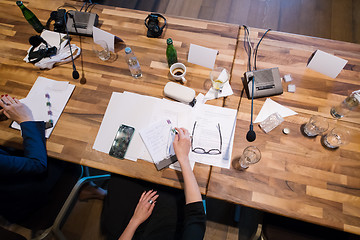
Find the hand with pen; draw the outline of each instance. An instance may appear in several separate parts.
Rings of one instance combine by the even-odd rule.
[[[180,164],[181,163],[185,163],[186,161],[189,162],[188,159],[188,155],[190,151],[191,145],[191,141],[189,131],[183,128],[175,128],[177,132],[176,136],[175,136],[173,144],[175,153]]]

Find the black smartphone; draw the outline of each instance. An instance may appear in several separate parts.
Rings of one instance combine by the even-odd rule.
[[[114,140],[112,144],[111,148],[108,154],[117,158],[123,159],[125,155],[135,130],[133,127],[122,124],[119,128],[117,132]]]

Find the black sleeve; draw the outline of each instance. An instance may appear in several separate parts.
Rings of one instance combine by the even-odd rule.
[[[45,123],[43,122],[28,121],[20,124],[22,133],[24,150],[24,156],[22,157],[3,154],[0,153],[0,176],[3,177],[18,175],[35,175],[40,174],[46,171],[47,167],[47,155],[45,141]]]
[[[203,201],[196,202],[185,205],[184,227],[183,234],[183,240],[200,240],[204,238],[206,227],[206,217],[204,209],[203,203]]]

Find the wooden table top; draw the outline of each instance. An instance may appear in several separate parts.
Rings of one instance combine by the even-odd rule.
[[[73,36],[72,43],[82,48],[83,54],[83,67],[80,56],[74,61],[81,77],[83,70],[86,80],[86,84],[80,84],[79,80],[72,79],[72,67],[71,63],[58,66],[50,70],[40,70],[31,64],[23,61],[29,46],[28,39],[36,33],[26,21],[14,1],[1,1],[0,6],[0,47],[1,66],[0,71],[0,94],[10,94],[19,98],[24,98],[31,88],[37,77],[41,76],[56,80],[65,80],[77,86],[47,143],[48,155],[60,159],[128,176],[175,187],[182,187],[181,173],[169,169],[157,171],[153,163],[140,160],[136,162],[116,159],[104,153],[93,150],[92,148],[112,92],[119,92],[128,91],[163,98],[163,89],[166,83],[172,80],[168,68],[166,58],[166,39],[171,37],[178,52],[178,60],[187,65],[186,85],[196,90],[197,93],[206,93],[208,89],[203,84],[209,80],[210,69],[187,63],[187,54],[191,43],[219,50],[219,54],[215,65],[222,66],[231,69],[236,47],[238,33],[239,29],[237,25],[166,16],[168,23],[161,38],[147,38],[144,20],[149,13],[140,11],[97,5],[91,10],[99,15],[100,28],[113,34],[123,39],[126,45],[131,47],[139,61],[143,72],[143,77],[139,79],[132,78],[124,58],[125,54],[123,49],[117,48],[117,59],[110,61],[104,62],[97,58],[92,50],[92,37],[82,37],[80,46],[79,36]],[[83,2],[69,1],[54,1],[36,0],[23,3],[36,14],[42,23],[46,23],[51,11],[55,10],[65,2],[74,5],[79,9]],[[22,141],[20,132],[9,128],[10,121],[0,122],[0,144],[20,148]],[[205,194],[211,167],[196,163],[194,170],[201,192]],[[223,106],[223,99],[211,100],[211,104]]]
[[[196,163],[194,172],[202,192],[209,196],[283,215],[359,234],[360,230],[360,111],[354,111],[348,116],[336,121],[329,114],[330,107],[339,103],[352,91],[360,89],[360,45],[276,32],[270,32],[261,44],[258,55],[258,69],[279,67],[281,75],[291,74],[297,87],[296,93],[288,93],[286,83],[282,95],[271,98],[279,103],[296,111],[298,115],[287,117],[281,126],[266,134],[255,125],[257,140],[250,144],[244,139],[249,126],[251,101],[243,97],[237,119],[233,155],[233,159],[239,158],[245,146],[254,145],[260,148],[262,155],[261,161],[245,171],[212,167]],[[146,37],[146,29],[143,22],[148,13],[146,12],[96,5],[92,11],[99,15],[101,28],[120,37],[133,49],[142,67],[143,76],[140,80],[132,78],[125,62],[123,50],[117,49],[117,59],[103,63],[92,51],[91,38],[83,37],[73,36],[73,43],[83,48],[83,62],[79,57],[75,61],[78,71],[86,77],[86,85],[71,78],[72,68],[70,63],[58,66],[51,70],[40,70],[23,60],[29,47],[28,38],[36,33],[28,24],[13,1],[1,1],[0,6],[0,51],[0,94],[6,93],[21,98],[25,97],[39,76],[68,81],[77,86],[46,145],[49,156],[100,169],[175,187],[182,187],[181,173],[168,169],[157,171],[152,163],[140,160],[136,162],[117,159],[92,149],[100,125],[112,92],[129,91],[163,98],[163,88],[170,79],[165,54],[167,37],[173,38],[179,60],[187,65],[187,86],[206,94],[209,70],[186,62],[188,50],[191,43],[219,50],[216,65],[232,69],[232,84],[234,95],[225,99],[225,107],[236,108],[239,102],[242,87],[241,78],[246,69],[247,59],[243,46],[244,31],[236,25],[167,16],[168,26],[160,39],[150,39]],[[352,142],[334,151],[327,150],[320,145],[320,137],[310,139],[302,136],[299,129],[315,113],[328,118],[331,127],[337,125],[350,127],[352,131]],[[316,48],[350,60],[337,79],[331,79],[306,68],[307,59]],[[44,24],[51,12],[66,2],[81,8],[81,2],[60,0],[56,1],[35,0],[25,3]],[[0,145],[21,148],[22,139],[19,132],[8,127],[10,121],[0,122]],[[251,28],[251,39],[256,43],[264,31]],[[265,100],[261,98],[254,101],[255,117]],[[282,135],[281,130],[287,126],[292,132],[288,135]],[[222,100],[213,100],[208,103],[220,106],[224,104]]]
[[[284,93],[271,99],[297,112],[295,116],[286,117],[282,124],[266,135],[257,124],[253,125],[258,138],[252,143],[247,142],[246,137],[250,122],[251,102],[244,94],[241,100],[237,121],[232,159],[239,159],[245,147],[253,145],[260,149],[262,156],[260,162],[243,171],[213,167],[211,173],[207,196],[225,200],[270,212],[342,230],[353,233],[360,234],[360,110],[355,111],[339,120],[332,118],[329,112],[331,107],[338,104],[346,98],[352,91],[360,89],[360,45],[335,41],[277,32],[269,32],[259,47],[257,69],[279,67],[280,75],[291,74],[293,81],[289,83],[296,85],[296,93],[287,92],[287,83],[283,83]],[[301,134],[300,126],[308,121],[311,115],[320,115],[326,117],[330,124],[330,129],[335,126],[351,128],[352,137],[350,143],[335,150],[327,150],[321,145],[320,136],[313,138],[307,138]],[[349,61],[345,68],[335,80],[305,67],[310,54],[318,49],[339,56]],[[225,107],[237,108],[243,86],[241,79],[247,67],[247,57],[244,47],[244,29],[240,28],[239,40],[233,68],[231,84],[236,94],[226,99]],[[252,41],[255,45],[265,31],[251,28],[250,32]],[[254,99],[254,120],[259,112],[266,98]],[[286,135],[281,132],[285,127],[290,129],[290,134]]]

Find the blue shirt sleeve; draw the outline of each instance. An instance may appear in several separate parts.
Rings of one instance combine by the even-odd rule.
[[[45,172],[47,168],[47,156],[45,140],[45,123],[43,122],[28,121],[20,124],[23,138],[24,156],[12,156],[7,153],[3,151],[0,151],[0,176],[3,177],[14,176],[35,175],[40,174]]]

